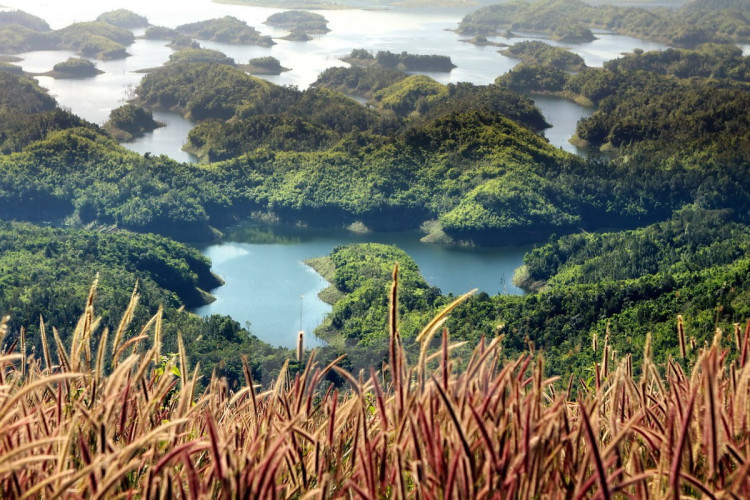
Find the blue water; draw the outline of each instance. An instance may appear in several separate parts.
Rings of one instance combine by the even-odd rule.
[[[225,314],[244,324],[248,322],[253,333],[270,344],[294,347],[299,329],[306,331],[306,345],[310,347],[314,340],[310,334],[331,308],[317,297],[318,293],[329,285],[326,281],[303,262],[309,258],[327,255],[337,245],[369,241],[393,244],[407,252],[417,263],[424,277],[431,285],[439,287],[444,293],[463,294],[475,288],[490,294],[504,293],[519,294],[524,292],[511,283],[514,270],[521,265],[523,256],[530,247],[490,248],[464,248],[426,244],[419,242],[419,235],[409,232],[360,235],[341,230],[303,229],[286,227],[279,228],[261,226],[261,233],[265,235],[270,231],[284,242],[261,243],[240,235],[230,236],[227,241],[203,248],[202,252],[213,261],[213,270],[225,280],[226,284],[212,292],[218,299],[213,303],[195,310],[199,315]]]

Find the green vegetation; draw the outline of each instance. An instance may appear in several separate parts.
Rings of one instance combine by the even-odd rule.
[[[580,56],[560,47],[556,47],[540,41],[521,41],[500,52],[504,55],[515,58],[527,63],[545,65],[564,71],[580,71],[586,67],[584,60]]]
[[[750,205],[747,183],[749,162],[745,159],[747,93],[736,80],[684,79],[637,70],[588,69],[576,75],[566,75],[562,94],[585,97],[599,105],[599,110],[579,125],[579,138],[613,149],[614,159],[608,163],[575,157],[551,146],[532,131],[544,129],[545,122],[530,100],[500,86],[442,85],[424,76],[408,76],[374,92],[371,109],[325,87],[301,91],[257,79],[232,66],[202,63],[173,63],[149,73],[137,90],[139,106],[176,110],[198,122],[187,147],[207,161],[223,161],[206,167],[175,164],[164,158],[141,158],[117,148],[94,129],[73,129],[42,137],[43,141],[29,145],[24,137],[8,140],[11,151],[27,150],[1,160],[0,189],[16,217],[35,217],[35,200],[45,199],[59,219],[86,213],[85,221],[164,233],[182,239],[211,238],[215,230],[255,212],[286,222],[345,227],[356,221],[373,230],[418,228],[428,221],[433,231],[457,242],[492,244],[545,239],[549,234],[601,227],[633,227],[664,219],[674,210],[692,202],[711,209],[733,208],[733,220],[746,221]],[[343,87],[370,88],[388,83],[383,71],[351,69],[326,73],[325,79]],[[732,50],[722,60],[718,51],[713,64],[732,74],[732,63],[745,64]],[[649,59],[646,53],[628,57]]]
[[[750,58],[743,56],[741,49],[732,45],[704,44],[692,50],[669,49],[662,51],[656,51],[644,52],[640,50],[605,63],[604,68],[617,73],[632,71],[645,71],[662,75],[673,76],[680,79],[693,78],[726,79],[739,82],[750,83]]]
[[[17,75],[23,75],[24,73],[23,68],[20,66],[6,62],[0,62],[0,72],[6,72],[11,73]]]
[[[231,16],[223,16],[225,17],[181,25],[176,28],[179,33],[203,40],[214,41],[232,44],[255,45],[267,47],[271,46],[275,44],[269,36],[263,36],[254,28],[248,25],[243,21]]]
[[[421,75],[409,75],[393,70],[385,70],[378,67],[365,67],[354,66],[350,68],[330,68],[319,75],[313,86],[330,88],[351,95],[358,95],[369,99],[369,104],[381,111],[393,112],[401,117],[406,117],[409,124],[422,124],[453,113],[463,113],[473,110],[480,110],[499,114],[515,121],[533,130],[541,130],[549,126],[531,100],[517,93],[495,85],[481,86],[465,83],[443,85],[428,77]]]
[[[287,29],[291,32],[301,32],[311,34],[323,34],[330,31],[327,26],[328,21],[320,14],[304,11],[286,11],[273,14],[268,17],[264,23],[269,25]]]
[[[54,35],[59,41],[56,47],[64,49],[75,50],[84,56],[102,59],[114,59],[127,57],[126,46],[132,44],[135,36],[129,30],[103,22],[83,22],[73,24],[55,32]]]
[[[271,84],[250,76],[239,70],[226,65],[202,63],[188,63],[186,64],[171,64],[147,74],[136,91],[140,102],[146,107],[163,109],[178,110],[195,120],[201,120],[213,118],[227,119],[236,114],[237,108],[246,103],[261,102],[260,98],[266,95]]]
[[[4,154],[20,151],[30,144],[43,138],[51,131],[77,127],[96,127],[67,111],[62,110],[56,107],[55,100],[48,95],[46,91],[39,86],[35,80],[8,72],[0,72],[0,151]]]
[[[0,11],[0,27],[4,27],[13,25],[22,26],[36,32],[43,32],[50,31],[50,27],[48,23],[42,19],[38,17],[19,10],[12,11]]]
[[[316,87],[327,87],[347,94],[361,96],[370,99],[375,92],[391,85],[407,77],[405,73],[395,70],[389,70],[371,66],[367,67],[357,66],[350,67],[332,67],[323,71],[312,85]]]
[[[280,74],[284,71],[288,71],[290,69],[282,67],[279,60],[271,56],[267,56],[263,57],[255,58],[249,60],[247,64],[241,66],[242,69],[252,74],[259,75],[276,75]]]
[[[586,348],[595,334],[603,343],[606,330],[610,349],[640,361],[647,332],[651,332],[654,358],[662,361],[679,356],[678,339],[675,334],[674,319],[677,314],[684,315],[686,336],[699,346],[709,340],[716,326],[732,332],[732,325],[750,316],[750,289],[744,280],[750,269],[750,228],[732,222],[728,213],[687,207],[665,222],[637,230],[620,233],[570,235],[531,251],[525,258],[526,267],[517,274],[525,277],[524,284],[544,289],[541,293],[525,296],[493,296],[480,292],[455,309],[446,324],[453,337],[475,343],[483,336],[491,338],[500,333],[506,334],[503,343],[508,356],[526,351],[528,341],[543,352],[553,374],[586,378],[589,370],[601,355]],[[400,333],[408,350],[425,322],[454,299],[425,283],[412,260],[397,248],[378,245],[354,245],[335,249],[327,259],[334,269],[326,276],[337,289],[333,312],[317,332],[334,343],[339,338],[348,345],[380,349],[388,338],[387,314],[389,286],[388,268],[398,262],[401,272],[399,297]]]
[[[262,148],[287,151],[315,151],[328,149],[341,138],[338,134],[321,126],[301,118],[283,115],[263,115],[225,123],[218,123],[214,121],[202,122],[191,130],[188,137],[189,145],[187,149],[206,162],[214,162],[230,159]]]
[[[163,125],[153,119],[152,112],[132,104],[126,104],[111,111],[109,119],[102,128],[120,142],[127,141],[143,136],[144,133],[150,132]]]
[[[750,104],[748,92],[743,85],[731,83],[731,77],[721,80],[694,78],[681,79],[635,69],[628,69],[631,64],[637,66],[641,57],[647,65],[650,55],[643,54],[629,56],[600,70],[590,70],[571,77],[565,87],[575,94],[581,94],[600,106],[591,117],[578,123],[577,137],[594,147],[621,148],[620,158],[624,160],[627,155],[650,155],[650,162],[666,166],[678,162],[682,168],[726,170],[719,165],[734,165],[731,170],[747,168],[749,159],[747,145],[750,122],[745,111]],[[739,69],[747,65],[747,58],[739,58]],[[717,73],[709,66],[704,73],[712,77]],[[740,73],[730,70],[728,74],[741,79]],[[698,69],[687,76],[694,77]]]
[[[161,26],[149,26],[144,33],[144,37],[148,39],[167,40],[171,40],[181,35],[177,30],[172,28]]]
[[[168,64],[197,63],[203,63],[222,64],[232,66],[236,65],[235,61],[221,52],[217,50],[201,48],[183,48],[170,55]]]
[[[316,332],[320,337],[335,342],[337,337],[342,337],[347,345],[369,345],[381,343],[388,328],[388,309],[393,267],[397,262],[399,266],[399,303],[401,315],[400,335],[405,339],[413,340],[430,318],[426,316],[442,303],[435,300],[442,299],[439,289],[431,288],[420,275],[416,264],[405,252],[392,246],[372,243],[337,247],[324,260],[314,263],[316,269],[326,266],[334,270],[327,277],[338,292],[338,298],[333,305],[333,310]],[[425,313],[420,315],[417,311]]]
[[[73,50],[84,56],[102,59],[113,59],[127,57],[126,47],[133,42],[134,38],[132,33],[126,29],[103,22],[92,22],[76,23],[56,31],[50,31],[49,27],[43,20],[19,11],[13,11],[4,16],[0,16],[0,51],[8,54],[39,50]]]
[[[437,98],[446,92],[446,87],[428,76],[420,75],[412,75],[389,86],[374,93],[374,99],[385,109],[390,110],[401,116],[405,116],[414,111],[418,102],[429,97]]]
[[[313,39],[307,32],[299,30],[295,30],[290,32],[290,33],[281,38],[285,40],[292,41],[308,41]]]
[[[554,28],[551,37],[565,43],[572,43],[579,44],[591,42],[597,39],[589,28],[579,25],[569,25],[567,26]]]
[[[116,9],[118,10],[109,11],[102,14],[96,18],[96,21],[109,23],[110,24],[124,28],[131,29],[148,27],[149,23],[146,17],[137,14],[126,9]]]
[[[496,79],[495,82],[498,86],[505,87],[519,93],[555,93],[562,92],[568,79],[567,73],[561,69],[552,66],[527,63],[520,63],[510,70]]]
[[[14,24],[0,26],[0,51],[7,54],[13,54],[37,50],[45,50],[53,48],[55,45],[49,32],[43,31],[37,31],[22,25]]]
[[[85,78],[95,76],[102,73],[102,71],[97,69],[96,64],[86,59],[80,58],[69,58],[68,60],[56,64],[53,68],[52,75],[58,78]]]
[[[400,71],[431,72],[449,72],[456,67],[451,61],[450,56],[434,55],[426,55],[410,54],[404,51],[400,54],[396,54],[389,51],[380,51],[374,55],[369,51],[362,49],[354,49],[350,54],[342,59],[344,61],[354,65],[370,67],[375,65],[380,68]]]
[[[658,41],[680,47],[694,47],[705,42],[750,41],[750,11],[747,2],[737,1],[730,2],[707,0],[697,0],[679,9],[650,9],[609,5],[589,5],[580,0],[537,0],[529,2],[515,0],[510,2],[484,7],[465,16],[458,25],[457,32],[467,35],[491,35],[503,33],[506,29],[544,32],[563,40],[570,37],[569,41],[590,41],[590,32],[584,31],[589,28],[601,28],[624,34]]]
[[[377,92],[389,107],[408,112],[408,119],[366,108],[336,92],[325,89],[299,90],[275,86],[224,64],[170,64],[147,75],[138,89],[139,103],[148,108],[175,109],[201,123],[191,136],[189,148],[207,160],[226,160],[210,167],[178,166],[164,158],[141,158],[123,151],[92,131],[71,130],[48,137],[19,155],[5,158],[0,183],[18,218],[31,217],[35,199],[48,200],[59,218],[77,214],[81,207],[92,205],[88,221],[162,233],[185,239],[210,238],[214,230],[253,213],[265,213],[283,221],[320,225],[346,226],[357,221],[374,230],[419,228],[424,222],[438,220],[445,234],[455,241],[479,244],[506,244],[510,241],[544,239],[550,234],[583,228],[635,226],[664,218],[675,209],[695,201],[708,208],[737,208],[734,218],[744,220],[750,200],[743,188],[747,177],[742,163],[726,170],[721,155],[742,155],[741,150],[723,150],[705,134],[702,154],[715,154],[715,160],[691,167],[688,163],[666,168],[675,158],[684,158],[685,141],[633,162],[621,157],[609,164],[577,158],[550,146],[544,139],[503,117],[509,116],[538,131],[541,116],[526,98],[498,86],[440,85],[415,75]],[[571,91],[600,101],[623,80],[600,77],[614,73],[603,68],[572,76],[566,85]],[[736,110],[742,108],[741,93],[730,88],[715,92],[709,104],[737,94]],[[742,134],[730,138],[733,122],[726,120],[726,140],[742,141]],[[418,95],[423,83],[430,93]]]
[[[163,342],[168,351],[177,351],[177,331],[181,332],[192,360],[203,364],[201,372],[207,381],[214,369],[235,386],[243,377],[239,352],[254,353],[252,364],[255,377],[265,378],[277,370],[286,352],[269,346],[259,341],[230,318],[215,315],[204,319],[183,311],[183,306],[197,306],[213,299],[206,291],[220,285],[221,281],[210,272],[210,262],[195,249],[156,235],[143,235],[120,231],[106,232],[37,227],[27,224],[0,222],[0,309],[11,318],[5,325],[11,339],[18,339],[20,327],[26,327],[26,340],[37,353],[45,352],[40,337],[40,316],[46,323],[55,325],[63,342],[70,343],[79,316],[84,313],[90,283],[97,279],[97,288],[94,302],[100,317],[100,327],[115,332],[120,324],[120,319],[131,295],[132,286],[137,284],[138,306],[131,311],[131,319],[142,323],[158,312],[163,318]]]

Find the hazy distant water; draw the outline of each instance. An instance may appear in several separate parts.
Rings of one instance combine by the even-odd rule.
[[[466,81],[478,84],[487,84],[516,65],[519,61],[500,55],[496,47],[480,47],[461,41],[464,37],[452,32],[463,15],[475,8],[471,6],[461,9],[342,10],[322,11],[332,31],[307,42],[295,42],[278,39],[287,32],[263,24],[264,19],[279,9],[220,4],[204,0],[186,0],[181,2],[132,0],[125,7],[147,17],[152,24],[172,27],[189,22],[230,15],[243,19],[263,33],[275,37],[278,44],[272,47],[241,46],[202,41],[203,46],[223,51],[241,64],[254,57],[273,56],[291,70],[280,75],[264,77],[275,83],[306,88],[328,67],[346,65],[339,59],[355,48],[365,48],[374,52],[382,50],[428,54],[435,53],[449,55],[458,67],[449,73],[427,73],[441,83]],[[131,56],[119,61],[94,61],[104,73],[92,78],[72,80],[56,80],[49,77],[38,77],[40,84],[48,89],[61,105],[88,120],[100,124],[106,121],[111,110],[127,101],[143,76],[135,70],[161,66],[173,51],[161,41],[139,39],[127,49]],[[44,18],[54,28],[61,28],[74,22],[92,20],[102,12],[123,7],[121,0],[53,2],[48,0],[10,0],[2,3],[8,7],[21,9]],[[176,115],[170,115],[168,126],[124,146],[141,153],[166,154],[179,161],[195,161],[194,157],[180,151],[192,124]],[[597,33],[599,39],[591,43],[568,46],[591,66],[601,66],[605,61],[637,48],[657,50],[665,47],[659,44],[606,33]],[[569,102],[552,99],[539,104],[553,127],[544,133],[553,145],[575,152],[568,142],[577,120],[588,112]],[[27,71],[39,73],[51,70],[55,64],[73,55],[70,51],[46,51],[20,55],[25,59],[18,64]],[[495,37],[495,41],[511,44],[521,40]],[[531,39],[539,39],[532,34],[524,34]]]

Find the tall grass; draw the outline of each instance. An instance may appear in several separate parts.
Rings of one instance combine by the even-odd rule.
[[[95,285],[69,346],[63,346],[57,333],[41,324],[43,354],[26,353],[24,335],[0,354],[0,493],[5,498],[420,498],[680,498],[685,497],[750,498],[750,365],[746,357],[750,327],[733,335],[741,356],[732,362],[720,331],[709,346],[684,354],[690,360],[690,370],[675,359],[658,368],[647,355],[637,377],[628,356],[620,360],[606,346],[593,383],[545,378],[543,356],[532,353],[504,361],[500,338],[480,342],[458,371],[452,343],[439,315],[421,334],[422,350],[417,366],[409,366],[398,332],[395,279],[390,316],[391,344],[389,363],[369,373],[350,374],[333,363],[321,367],[310,352],[303,370],[295,374],[286,365],[271,388],[257,386],[245,361],[246,386],[232,393],[223,380],[213,377],[202,394],[195,394],[198,369],[189,370],[181,339],[178,356],[165,358],[160,351],[161,313],[140,328],[131,324],[136,293],[116,333],[101,331],[93,309]],[[345,389],[335,389],[323,381],[334,370],[349,384]],[[428,350],[434,336],[440,345]]]

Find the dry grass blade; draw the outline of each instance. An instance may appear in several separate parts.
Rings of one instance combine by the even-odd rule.
[[[246,383],[232,391],[217,375],[207,382],[205,392],[196,396],[198,369],[190,377],[182,336],[177,334],[178,357],[159,368],[161,335],[169,330],[159,314],[130,334],[138,295],[135,291],[113,340],[111,372],[106,369],[108,331],[103,332],[93,360],[88,348],[97,325],[92,291],[71,346],[66,347],[53,327],[60,365],[55,369],[47,352],[42,366],[29,355],[22,371],[25,350],[0,357],[0,491],[7,497],[40,498],[380,498],[387,497],[431,500],[442,498],[680,498],[680,493],[715,497],[750,498],[750,451],[750,365],[742,360],[748,344],[748,330],[734,329],[732,352],[738,350],[738,360],[729,360],[720,336],[691,363],[690,358],[661,367],[652,362],[648,339],[640,381],[635,380],[630,355],[617,360],[605,335],[596,392],[581,384],[579,395],[572,394],[574,377],[561,384],[557,377],[544,378],[542,356],[533,351],[509,360],[502,353],[502,337],[480,342],[465,360],[455,355],[466,351],[465,342],[453,342],[445,329],[440,346],[431,346],[431,339],[451,310],[469,295],[457,299],[421,331],[418,367],[410,366],[398,329],[397,307],[390,308],[387,320],[391,335],[389,363],[356,376],[338,366],[341,356],[320,369],[312,350],[302,373],[298,364],[286,362],[275,381],[263,388],[254,381],[248,358],[242,359]],[[345,381],[335,388],[325,377],[331,371]],[[397,275],[390,299],[397,306]],[[179,380],[169,372],[179,363]],[[150,349],[129,349],[141,343],[151,345]],[[576,402],[586,397],[588,406]]]

